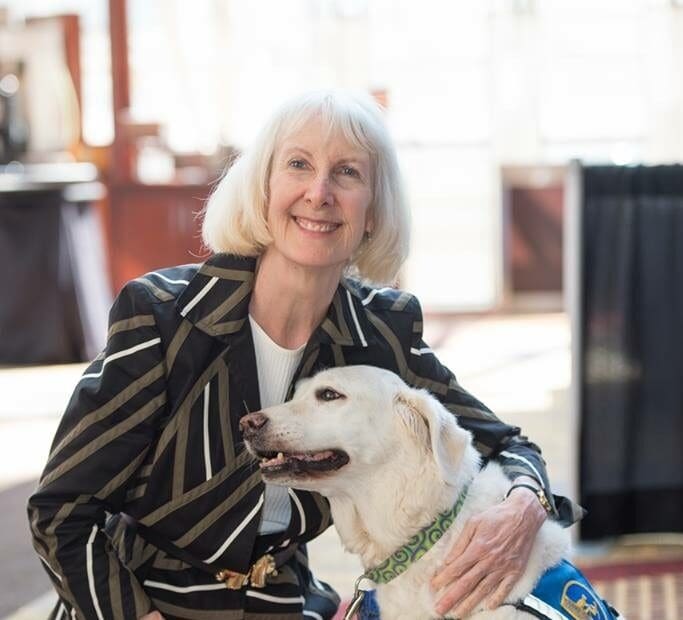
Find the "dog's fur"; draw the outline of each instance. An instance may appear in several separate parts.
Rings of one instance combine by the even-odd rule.
[[[383,620],[414,620],[433,618],[436,596],[430,589],[429,582],[446,553],[451,549],[468,518],[502,501],[511,484],[498,464],[490,463],[480,471],[480,456],[473,446],[471,433],[458,426],[455,417],[427,392],[410,388],[394,374],[374,367],[353,366],[327,370],[300,382],[292,401],[260,411],[258,424],[244,425],[246,443],[254,454],[267,452],[308,453],[332,449],[341,450],[348,455],[348,463],[330,472],[263,472],[266,480],[300,489],[316,491],[329,498],[334,522],[345,549],[360,556],[365,569],[375,567],[436,518],[439,513],[452,507],[464,486],[472,480],[466,500],[458,517],[440,541],[418,562],[388,584],[378,586],[377,595]],[[526,570],[507,599],[516,602],[530,592],[541,574],[560,560],[568,552],[568,535],[554,522],[546,521],[539,532]],[[526,620],[532,617],[508,605],[493,611],[477,610],[469,617],[478,620]],[[342,397],[324,401],[326,387]]]

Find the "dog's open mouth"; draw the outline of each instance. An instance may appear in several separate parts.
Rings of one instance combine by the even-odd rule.
[[[349,456],[345,451],[333,449],[316,452],[288,453],[280,452],[257,451],[261,471],[264,475],[273,476],[282,474],[297,475],[315,474],[333,471],[341,468],[349,462]]]

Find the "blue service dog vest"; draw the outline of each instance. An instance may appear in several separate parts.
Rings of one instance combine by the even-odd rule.
[[[600,597],[580,571],[568,561],[562,560],[559,564],[545,572],[530,595],[515,605],[520,611],[524,611],[537,618],[544,620],[625,620]],[[369,591],[364,597],[360,612],[360,620],[378,620],[380,615],[374,591]]]

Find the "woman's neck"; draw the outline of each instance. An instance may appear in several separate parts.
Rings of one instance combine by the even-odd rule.
[[[326,314],[340,281],[342,269],[310,269],[293,264],[280,254],[266,251],[260,258],[257,267],[255,282],[249,306],[249,312],[253,318],[270,337],[280,346],[291,349],[297,348],[306,343]]]

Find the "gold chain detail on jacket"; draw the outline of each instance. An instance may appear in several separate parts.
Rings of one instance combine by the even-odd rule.
[[[223,569],[217,572],[215,576],[217,580],[223,582],[228,589],[234,590],[238,590],[249,584],[254,587],[259,588],[265,587],[267,575],[277,576],[278,572],[276,568],[274,557],[269,554],[265,554],[254,563],[246,574],[241,573],[227,569]]]

